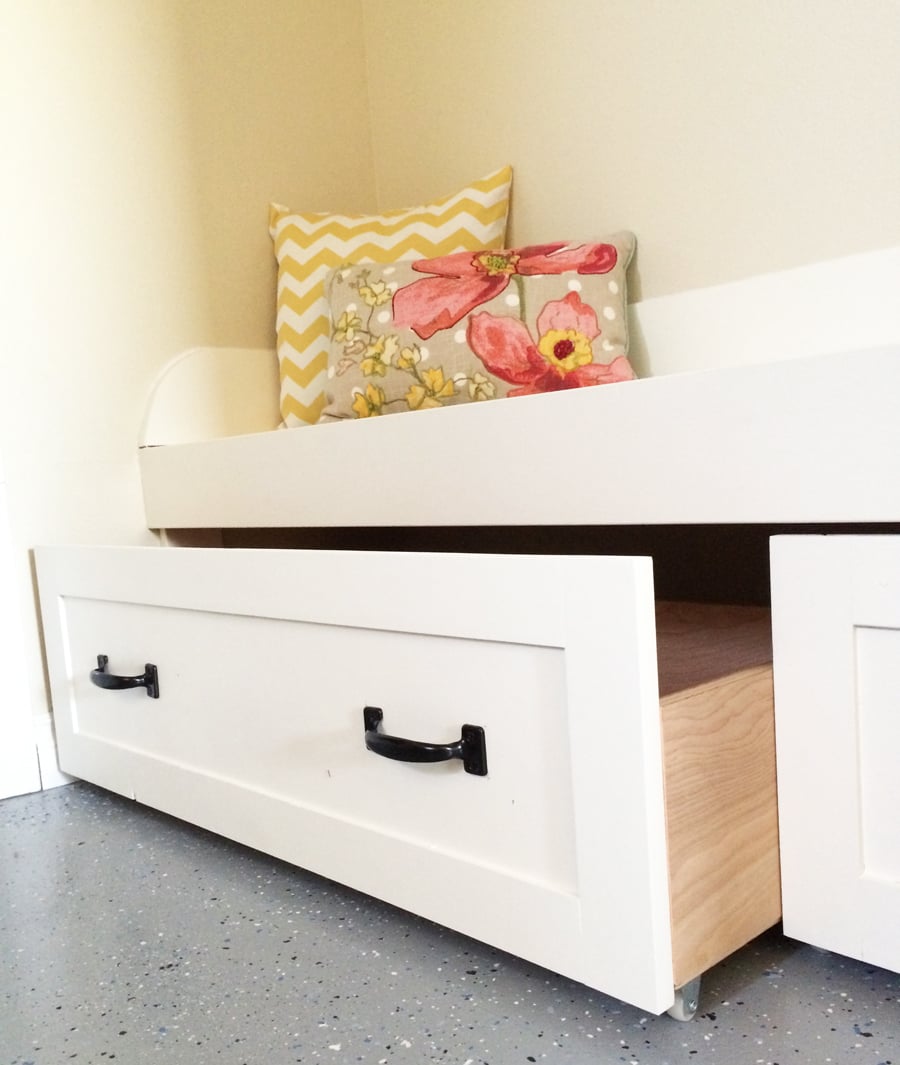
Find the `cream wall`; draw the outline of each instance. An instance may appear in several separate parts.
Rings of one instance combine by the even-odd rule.
[[[376,205],[368,109],[361,0],[186,0],[180,6],[185,53],[184,63],[197,182],[196,206],[203,234],[204,267],[212,289],[212,323],[206,342],[223,345],[273,347],[275,264],[268,228],[268,204],[273,201],[308,210],[372,211]]]
[[[653,296],[900,243],[900,4],[895,0],[681,0],[368,0],[364,2],[378,198],[385,209],[432,196],[508,161],[514,166],[512,241],[589,238],[626,227],[637,233],[641,295]]]
[[[145,527],[135,446],[149,389],[165,362],[188,346],[214,343],[272,343],[273,269],[265,206],[274,195],[310,204],[352,198],[362,209],[373,205],[374,189],[364,95],[361,17],[358,0],[306,0],[301,4],[224,0],[0,0],[0,95],[4,161],[0,173],[4,225],[0,245],[3,309],[0,325],[0,441],[10,528],[0,592],[7,604],[17,600],[25,649],[24,688],[42,745],[50,732],[29,552],[35,544],[57,542],[155,543]],[[0,691],[0,744],[14,736],[10,685]],[[332,60],[332,41],[342,41],[353,75]]]
[[[42,744],[50,730],[28,551],[36,544],[57,541],[154,542],[144,527],[134,445],[146,392],[167,355],[203,338],[208,316],[205,287],[198,285],[200,237],[191,212],[193,180],[183,102],[176,0],[91,0],[74,4],[58,0],[8,1],[2,7],[3,189],[5,225],[2,255],[5,306],[0,349],[0,443],[5,465],[12,546],[12,580],[22,608],[27,693]]]
[[[209,310],[199,268],[200,234],[191,214],[193,179],[185,119],[177,33],[177,1],[103,0],[79,4],[39,0],[30,4],[5,4],[4,107],[4,205],[11,207],[3,250],[9,315],[4,315],[0,430],[17,536],[26,545],[41,537],[142,539],[139,491],[134,482],[134,442],[146,391],[165,357],[204,336]]]
[[[24,657],[24,645],[21,634],[21,617],[23,605],[16,594],[17,581],[14,575],[14,553],[11,542],[5,475],[0,454],[0,675],[4,678],[0,692],[0,798],[37,790],[42,787],[33,726],[22,665]]]
[[[225,0],[184,0],[178,6],[185,108],[195,184],[194,221],[202,233],[199,252],[210,298],[205,343],[268,347],[274,342],[274,261],[267,231],[266,206],[272,199],[305,209],[363,211],[404,206],[440,195],[508,161],[515,167],[511,239],[515,242],[601,235],[613,229],[631,227],[640,238],[631,298],[659,295],[900,243],[900,199],[894,191],[900,167],[900,2],[892,0],[753,0],[745,5],[704,0],[672,5],[661,0]]]

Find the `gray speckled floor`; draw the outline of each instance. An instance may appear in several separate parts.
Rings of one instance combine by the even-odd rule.
[[[705,976],[698,1018],[688,1024],[657,1018],[388,906],[82,783],[0,803],[0,1065],[191,1063],[195,1065],[287,1065],[298,1062],[483,1065],[615,1063],[654,1065],[709,1061],[738,1065],[900,1065],[900,976],[767,934]]]

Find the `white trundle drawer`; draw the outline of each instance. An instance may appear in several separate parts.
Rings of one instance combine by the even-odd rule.
[[[759,659],[759,612],[717,615],[716,632],[755,633],[749,658],[743,636],[732,641],[731,659],[698,678],[687,665],[696,615],[688,607],[662,618],[673,648],[660,689],[651,563],[649,559],[128,548],[42,548],[37,560],[60,760],[63,770],[408,909],[658,1013],[673,1005],[673,990],[777,919],[777,863],[769,839],[770,667]],[[721,759],[735,749],[735,736],[694,742],[712,720],[717,734],[737,720],[742,739],[731,769]],[[712,839],[724,831],[730,841],[720,853]],[[747,833],[737,860],[735,831]],[[749,749],[753,795],[745,782]]]

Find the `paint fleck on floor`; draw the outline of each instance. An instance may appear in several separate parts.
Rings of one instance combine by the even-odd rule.
[[[697,1018],[686,1024],[652,1016],[482,944],[83,783],[0,802],[0,1065],[145,1065],[279,1065],[364,1062],[368,1065],[522,1065],[529,1062],[551,1065],[672,1065],[704,1061],[738,1065],[900,1065],[900,976],[796,943],[773,930],[706,974]]]

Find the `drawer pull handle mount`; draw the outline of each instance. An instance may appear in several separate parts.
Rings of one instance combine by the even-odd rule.
[[[97,667],[91,671],[90,676],[92,684],[105,689],[118,690],[141,687],[145,687],[147,696],[153,698],[159,698],[159,687],[157,667],[150,663],[146,663],[144,674],[137,676],[121,676],[107,672],[108,657],[102,654],[97,656]]]
[[[460,740],[447,744],[433,744],[385,734],[378,730],[384,713],[379,707],[366,706],[364,712],[365,744],[369,750],[383,757],[401,761],[420,763],[430,763],[461,759],[466,772],[482,776],[487,775],[487,766],[485,736],[483,727],[466,724],[462,726]]]

